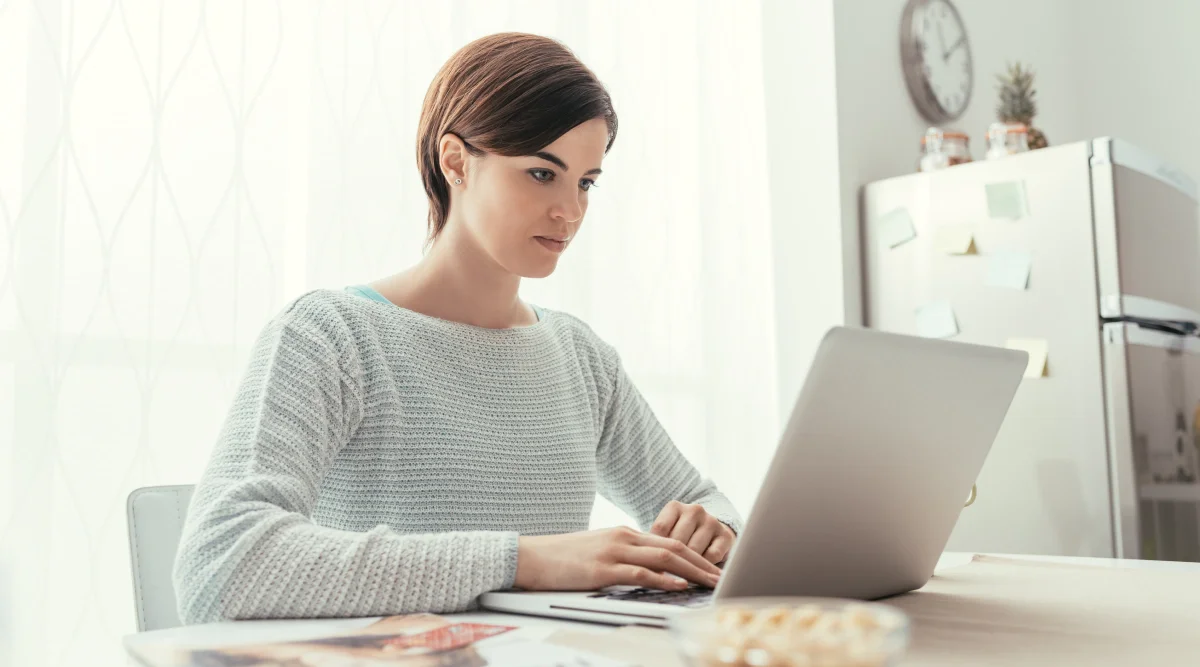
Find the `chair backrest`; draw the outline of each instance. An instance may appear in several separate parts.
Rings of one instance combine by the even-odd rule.
[[[194,485],[177,485],[138,488],[129,494],[127,501],[127,513],[137,626],[139,632],[180,626],[172,577],[173,564]]]

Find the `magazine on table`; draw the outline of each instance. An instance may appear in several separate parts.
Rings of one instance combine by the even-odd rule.
[[[145,667],[370,667],[396,665],[407,667],[562,667],[624,667],[630,664],[568,647],[513,637],[513,641],[483,641],[505,636],[517,626],[462,622],[431,614],[412,614],[387,617],[351,631],[317,637],[282,641],[191,646],[173,643],[134,643],[128,649]]]

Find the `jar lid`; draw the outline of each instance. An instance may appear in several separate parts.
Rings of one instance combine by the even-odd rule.
[[[1017,122],[1011,123],[995,123],[989,128],[989,132],[993,131],[993,128],[998,129],[1000,126],[1005,128],[1006,133],[1013,134],[1028,133],[1028,129],[1025,124]]]
[[[969,137],[966,133],[958,131],[942,131],[942,138],[946,139],[968,141]],[[922,135],[920,141],[922,145],[926,143],[927,135]]]

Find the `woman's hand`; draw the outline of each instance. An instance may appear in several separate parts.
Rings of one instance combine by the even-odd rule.
[[[680,590],[687,587],[688,581],[715,588],[719,580],[720,570],[682,542],[665,537],[642,532],[626,527],[620,527],[556,535],[520,537],[515,587],[527,590],[593,590],[615,585],[632,585],[665,590]]]
[[[664,507],[652,526],[650,532],[655,535],[667,537],[687,545],[689,549],[713,564],[723,562],[736,540],[736,535],[728,526],[706,512],[702,506],[697,504],[686,504],[672,500]]]

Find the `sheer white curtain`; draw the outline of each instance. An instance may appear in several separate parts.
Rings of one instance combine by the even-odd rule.
[[[0,555],[0,623],[0,663],[26,666],[122,664],[119,636],[134,630],[123,499],[136,486],[195,482],[207,460],[253,339],[268,317],[304,290],[365,282],[418,260],[427,208],[413,158],[417,120],[426,86],[445,59],[472,38],[503,30],[535,32],[564,40],[610,87],[622,125],[582,233],[553,277],[525,285],[528,300],[581,316],[620,350],[631,374],[681,449],[746,512],[777,435],[770,249],[759,10],[753,2],[315,2],[252,0],[0,0]],[[597,503],[597,526],[629,521],[607,503]]]

